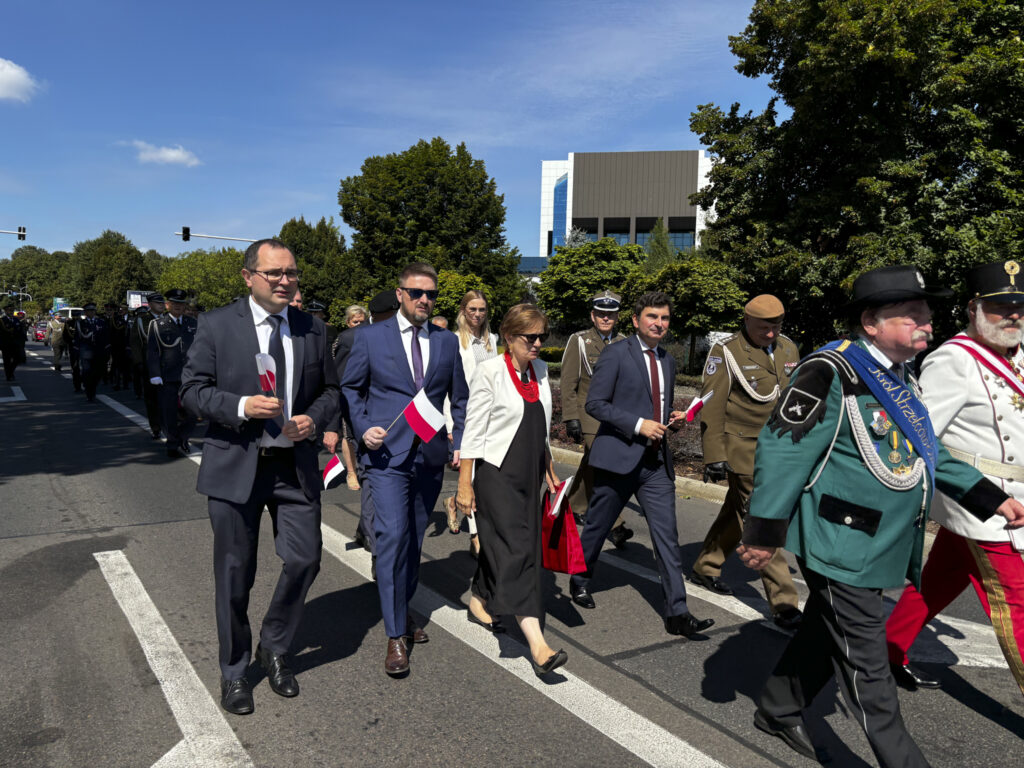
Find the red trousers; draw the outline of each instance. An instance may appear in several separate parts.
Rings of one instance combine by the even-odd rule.
[[[1019,686],[1024,694],[1024,558],[1007,542],[987,542],[968,539],[941,527],[922,572],[920,592],[912,585],[907,586],[886,624],[887,642],[890,662],[907,664],[907,651],[923,627],[952,602],[969,584],[973,586],[995,630],[1000,647]]]

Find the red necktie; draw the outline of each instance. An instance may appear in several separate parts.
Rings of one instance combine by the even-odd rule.
[[[649,349],[644,351],[649,357],[652,400],[652,419],[660,424],[662,416],[660,398],[661,400],[659,374],[656,357],[654,350]],[[660,439],[653,439],[651,443],[653,447],[657,448],[660,443]]]

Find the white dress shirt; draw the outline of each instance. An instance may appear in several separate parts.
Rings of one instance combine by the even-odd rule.
[[[283,400],[283,417],[285,422],[291,419],[294,388],[294,372],[292,342],[287,315],[287,308],[278,314],[284,319],[280,327],[286,367],[286,381],[287,393],[277,393]],[[273,323],[268,319],[270,314],[256,303],[250,295],[249,302],[261,353],[269,354],[269,343],[274,327]],[[295,444],[282,433],[275,438],[265,432],[260,441],[260,447],[291,447]],[[240,419],[246,419],[244,407],[249,397],[241,397],[237,411]],[[257,375],[254,359],[252,363],[254,379]]]
[[[402,343],[410,370],[415,381],[412,357],[412,332],[413,324],[399,311],[396,315]],[[425,324],[420,326],[419,343],[422,358],[424,378],[428,369],[429,355],[428,331]]]
[[[664,384],[665,380],[662,362],[658,355],[657,346],[651,347],[645,344],[641,337],[637,334],[637,339],[640,345],[642,356],[645,364],[644,369],[648,379],[648,383],[651,384],[650,365],[650,359],[647,354],[647,350],[653,350],[658,374],[660,399],[659,406],[659,418],[655,419],[651,416],[652,420],[655,420],[661,423],[661,419],[660,415],[664,413],[665,395],[665,388]],[[634,434],[640,434],[640,430],[644,418],[639,418],[634,429]]]

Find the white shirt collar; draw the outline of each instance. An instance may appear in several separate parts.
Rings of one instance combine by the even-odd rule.
[[[638,333],[636,337],[640,345],[642,352],[646,352],[648,350],[654,350],[657,356],[657,346],[651,347],[645,343]]]
[[[400,333],[404,333],[410,329],[414,324],[409,321],[399,310],[396,315]],[[426,324],[418,326],[423,334],[426,335]]]
[[[255,325],[259,325],[265,321],[269,317],[271,313],[269,313],[253,300],[251,294],[248,300],[253,317]],[[281,312],[276,314],[283,319],[284,324],[288,323],[287,307]]]
[[[868,351],[872,356],[875,359],[887,369],[893,368],[894,362],[890,358],[867,339],[862,339]]]

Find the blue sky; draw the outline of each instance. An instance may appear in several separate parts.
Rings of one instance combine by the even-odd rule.
[[[366,156],[402,151],[420,139],[441,136],[454,145],[464,140],[473,156],[483,160],[506,200],[508,240],[527,256],[537,255],[541,160],[565,158],[570,151],[696,149],[700,145],[688,129],[689,114],[702,102],[761,110],[770,95],[766,83],[739,76],[726,36],[742,32],[753,0],[478,2],[172,2],[3,0],[0,88],[0,230],[28,226],[28,244],[63,251],[110,228],[122,232],[139,247],[173,255],[217,241],[183,242],[172,234],[186,224],[195,232],[250,237],[273,235],[292,216],[341,218],[336,198],[340,179],[357,173]],[[0,259],[21,245],[13,235],[0,235]]]

